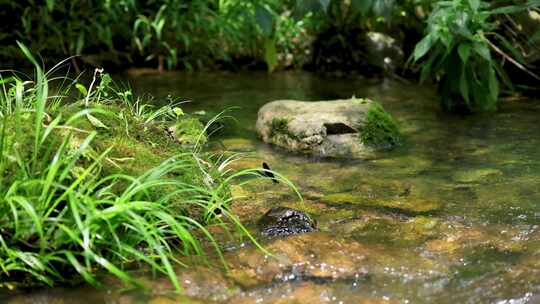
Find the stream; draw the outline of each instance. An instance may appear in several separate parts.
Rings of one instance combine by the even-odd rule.
[[[528,99],[503,102],[498,112],[466,117],[451,116],[440,111],[435,88],[385,79],[335,79],[299,72],[269,74],[261,72],[176,74],[132,76],[127,79],[137,93],[150,93],[158,104],[166,104],[169,96],[179,96],[191,101],[182,105],[185,112],[204,111],[216,113],[226,109],[234,119],[225,120],[226,127],[214,140],[208,149],[244,153],[246,157],[232,164],[237,169],[259,167],[263,161],[292,181],[303,196],[301,201],[288,186],[263,180],[232,188],[238,198],[231,207],[256,235],[256,221],[269,209],[276,206],[286,206],[307,212],[317,221],[318,232],[261,241],[276,257],[267,256],[248,242],[227,244],[225,255],[230,268],[228,273],[205,266],[184,270],[180,275],[187,291],[183,296],[173,295],[166,279],[154,279],[151,296],[135,292],[121,293],[113,288],[98,291],[89,287],[46,289],[14,296],[0,301],[12,304],[29,303],[153,303],[497,303],[501,304],[540,303],[540,102]],[[378,101],[398,120],[404,139],[404,145],[366,160],[325,159],[293,154],[260,142],[256,137],[255,124],[258,109],[267,102],[278,99],[319,100],[346,98],[367,97]]]

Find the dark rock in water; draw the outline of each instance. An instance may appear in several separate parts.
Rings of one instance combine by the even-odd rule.
[[[271,209],[259,220],[258,225],[263,235],[271,237],[278,236],[286,236],[314,231],[316,230],[315,221],[305,213],[297,210],[284,207],[275,207]]]

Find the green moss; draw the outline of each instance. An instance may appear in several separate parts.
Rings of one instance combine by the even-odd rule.
[[[419,198],[411,197],[400,199],[402,198],[376,199],[366,199],[359,195],[351,193],[346,192],[342,193],[327,194],[321,199],[323,203],[334,206],[347,205],[355,205],[375,208],[376,209],[384,209],[389,211],[393,211],[411,215],[426,214],[434,213],[440,210],[443,206],[439,201],[429,200]]]
[[[61,126],[53,130],[46,139],[46,144],[41,145],[39,154],[41,158],[51,159],[62,143],[66,138],[70,138],[66,147],[68,154],[74,154],[92,131],[97,131],[96,135],[90,146],[85,149],[72,173],[74,177],[78,175],[102,153],[110,148],[109,152],[100,163],[100,175],[105,176],[118,173],[134,176],[139,176],[160,164],[165,160],[189,151],[185,144],[194,144],[199,136],[204,133],[204,126],[196,118],[190,118],[179,121],[174,125],[175,133],[174,137],[179,136],[179,141],[165,131],[170,123],[162,121],[156,121],[146,122],[135,116],[126,108],[115,104],[92,104],[91,120],[88,116],[77,114],[86,108],[82,102],[78,102],[61,106],[57,110],[50,113],[51,120],[61,115]],[[32,113],[23,113],[17,121],[14,116],[10,116],[5,120],[4,153],[7,159],[16,159],[16,154],[25,161],[29,161],[33,154],[34,145],[35,117]],[[188,165],[182,172],[178,172],[175,178],[190,182],[199,181],[202,185],[202,178],[194,160],[186,155],[185,160],[193,165],[193,169],[189,171]],[[14,161],[1,163],[0,170],[6,180],[12,179],[12,172],[18,171],[19,164]],[[200,141],[201,145],[207,141],[204,134]],[[78,119],[70,120],[74,115],[79,115]],[[123,185],[119,184],[117,189],[121,189]],[[4,123],[1,119],[0,126]]]
[[[270,124],[270,137],[273,137],[280,134],[290,136],[290,133],[288,127],[289,120],[285,118],[273,118]]]
[[[384,109],[379,103],[373,102],[367,112],[366,123],[361,133],[361,141],[366,145],[384,148],[391,148],[400,144],[401,140],[401,137],[398,126],[392,116],[387,112]]]
[[[177,122],[172,128],[174,136],[179,143],[185,145],[205,144],[207,141],[207,137],[205,133],[203,124],[199,120],[195,118],[187,118]]]

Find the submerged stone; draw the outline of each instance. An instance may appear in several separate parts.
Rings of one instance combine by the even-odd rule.
[[[387,199],[367,199],[359,195],[355,195],[354,193],[336,193],[324,196],[321,200],[325,203],[331,205],[349,204],[365,206],[378,207],[399,211],[408,214],[421,214],[434,212],[439,210],[442,208],[442,204],[438,201],[419,198],[413,196],[389,198]]]
[[[481,169],[469,170],[460,171],[456,172],[452,177],[455,182],[468,183],[476,183],[484,181],[491,178],[502,176],[504,174],[500,170],[496,169],[486,168]]]
[[[377,32],[367,32],[366,37],[367,61],[376,66],[383,69],[385,71],[391,72],[403,64],[404,58],[404,54],[402,48],[394,38],[383,33]]]
[[[283,207],[275,207],[271,209],[259,220],[258,225],[263,235],[271,237],[278,236],[285,236],[315,231],[316,229],[314,220],[304,212],[289,208]]]
[[[292,100],[280,100],[271,102],[265,105],[259,110],[256,127],[258,135],[266,142],[279,146],[291,151],[326,157],[368,158],[373,156],[375,151],[394,147],[400,143],[400,134],[396,123],[390,114],[386,112],[380,104],[368,99],[359,99],[353,98],[346,100],[335,100],[329,101],[307,102]]]
[[[345,239],[342,234],[334,233],[313,232],[308,234],[296,235],[285,239],[277,238],[264,245],[267,250],[274,255],[270,256],[256,248],[243,248],[236,252],[232,252],[226,255],[231,269],[235,274],[233,280],[240,279],[242,284],[248,284],[253,287],[276,282],[307,278],[322,280],[350,280],[364,275],[383,276],[389,275],[398,277],[405,276],[409,279],[416,278],[431,278],[439,276],[446,271],[446,267],[414,252],[397,248],[382,247],[378,244],[371,244],[353,239]],[[389,269],[401,269],[397,272],[389,273]]]

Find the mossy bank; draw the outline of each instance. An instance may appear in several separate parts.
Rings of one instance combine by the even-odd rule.
[[[126,271],[134,265],[147,264],[153,272],[166,275],[176,290],[181,290],[174,266],[180,266],[178,255],[205,255],[201,241],[205,238],[219,254],[220,247],[205,227],[210,222],[232,219],[229,228],[238,228],[254,240],[227,207],[231,200],[227,164],[203,152],[202,146],[207,140],[203,124],[174,105],[156,108],[146,105],[129,91],[114,87],[108,75],[96,73],[89,89],[77,82],[64,87],[70,80],[66,78],[49,79],[25,47],[20,48],[35,65],[35,79],[24,80],[14,76],[2,78],[0,100],[0,231],[0,287],[76,284],[85,281],[98,287],[105,272],[130,285],[143,286]],[[61,93],[55,96],[49,92],[49,84]],[[69,99],[61,96],[75,96],[78,89],[79,97]],[[216,209],[223,216],[218,219]]]

